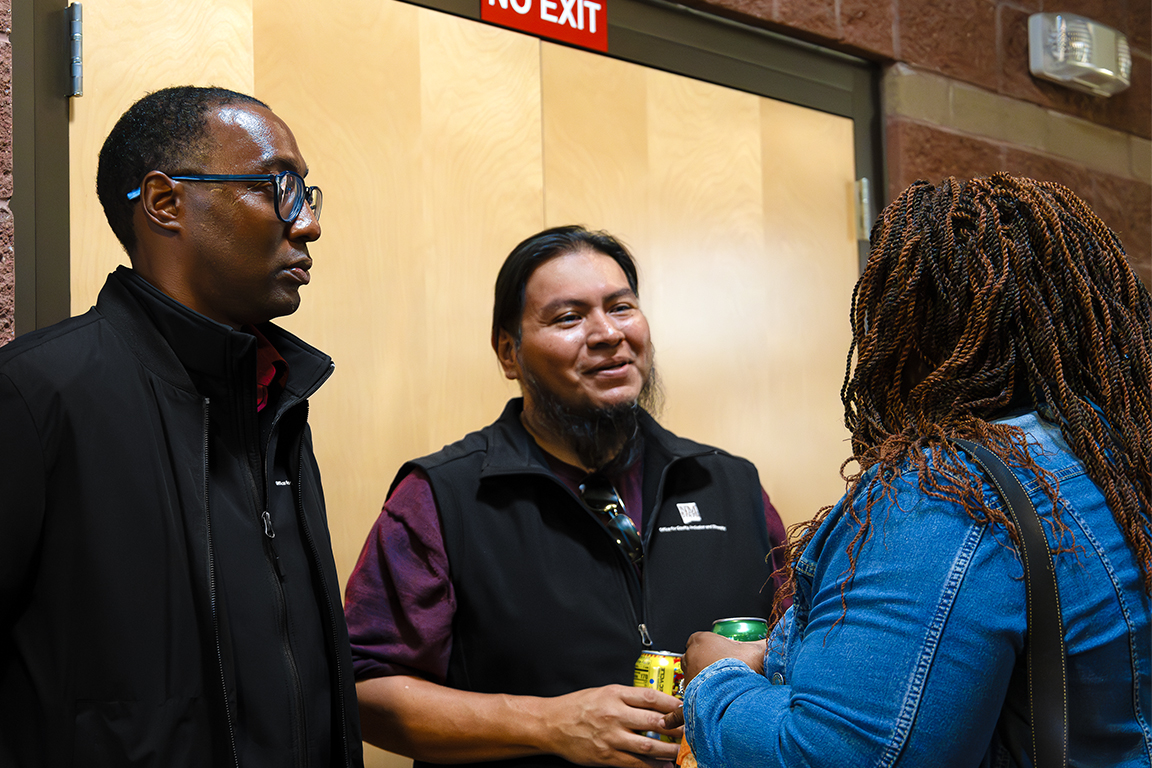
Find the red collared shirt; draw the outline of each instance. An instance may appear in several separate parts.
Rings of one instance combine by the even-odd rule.
[[[278,390],[283,387],[287,377],[288,369],[287,363],[267,338],[253,326],[244,326],[242,330],[253,335],[257,339],[256,362],[257,386],[257,398],[256,411],[261,411],[269,402],[270,387],[274,385]]]

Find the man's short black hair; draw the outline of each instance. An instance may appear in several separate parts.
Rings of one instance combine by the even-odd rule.
[[[131,257],[137,245],[132,223],[135,201],[128,201],[126,195],[138,186],[149,171],[158,170],[169,174],[199,172],[208,152],[206,115],[210,109],[234,103],[268,107],[263,102],[244,94],[216,87],[176,86],[150,93],[131,106],[120,118],[108,136],[100,152],[97,176],[97,192],[110,226]]]
[[[521,324],[525,301],[526,284],[536,269],[550,259],[568,253],[588,250],[609,256],[620,265],[633,292],[639,297],[637,270],[632,255],[620,241],[604,231],[590,231],[579,225],[568,225],[545,230],[526,239],[514,248],[503,264],[496,280],[491,339],[492,347],[497,350],[500,330],[506,330],[519,345],[521,334]]]

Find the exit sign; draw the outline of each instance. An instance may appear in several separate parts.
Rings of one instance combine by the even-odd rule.
[[[558,40],[585,48],[607,52],[607,35],[606,0],[480,0],[482,20],[542,37]]]

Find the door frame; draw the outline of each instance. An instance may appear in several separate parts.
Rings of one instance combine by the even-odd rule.
[[[15,331],[17,335],[63,320],[70,315],[69,202],[69,61],[67,0],[20,0],[12,3],[12,149],[14,189],[10,204],[14,219],[15,281]]]

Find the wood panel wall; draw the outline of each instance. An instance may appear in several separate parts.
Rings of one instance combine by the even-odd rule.
[[[503,379],[489,345],[492,288],[499,265],[517,241],[547,226],[575,223],[608,230],[629,244],[640,265],[642,305],[650,320],[667,401],[661,421],[676,432],[750,458],[787,523],[803,521],[843,492],[837,469],[848,451],[839,398],[848,341],[848,305],[858,263],[852,220],[852,125],[849,120],[588,53],[390,0],[342,0],[321,5],[300,0],[239,0],[157,5],[134,0],[90,0],[85,5],[89,75],[73,121],[73,311],[84,312],[110,269],[126,260],[106,225],[94,192],[95,154],[117,116],[143,92],[179,82],[213,83],[256,94],[291,126],[325,200],[322,238],[310,247],[316,264],[300,310],[282,324],[335,357],[337,372],[313,400],[310,418],[323,473],[337,568],[346,579],[399,465],[491,422],[516,388]],[[408,761],[370,749],[369,765],[403,765]]]
[[[108,226],[94,189],[99,149],[121,114],[145,93],[169,86],[186,84],[215,85],[246,93],[254,91],[253,68],[252,0],[200,0],[183,3],[157,3],[146,0],[86,0],[83,4],[84,30],[84,96],[71,100],[69,137],[71,165],[70,177],[71,309],[74,315],[88,311],[108,274],[120,264],[128,265],[128,258]]]

